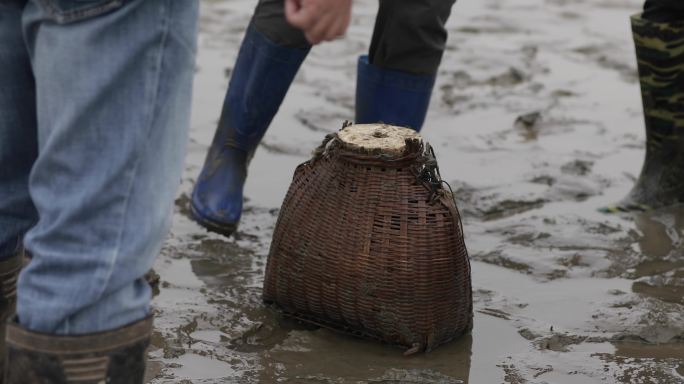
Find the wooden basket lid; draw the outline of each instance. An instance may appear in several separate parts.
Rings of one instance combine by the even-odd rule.
[[[338,138],[344,148],[352,152],[362,154],[380,154],[392,157],[405,155],[409,148],[407,142],[422,143],[422,136],[415,131],[409,128],[402,127],[383,124],[357,124],[346,127],[338,133]]]

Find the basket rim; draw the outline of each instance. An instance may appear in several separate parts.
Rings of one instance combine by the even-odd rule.
[[[378,150],[363,152],[354,149],[347,146],[339,138],[336,133],[328,142],[324,142],[324,146],[318,149],[318,156],[314,155],[314,160],[318,157],[330,157],[337,156],[355,164],[383,167],[384,168],[402,168],[415,163],[424,153],[425,149],[429,146],[424,140],[408,139],[405,140],[405,150],[400,154],[388,154]]]

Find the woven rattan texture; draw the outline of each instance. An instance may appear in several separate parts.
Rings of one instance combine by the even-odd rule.
[[[415,351],[428,350],[459,337],[472,328],[472,298],[469,261],[454,200],[443,188],[436,192],[425,183],[416,181],[417,158],[393,162],[347,155],[344,149],[333,142],[322,156],[298,167],[280,213],[270,250],[264,286],[264,301],[274,303],[288,314],[304,321],[410,348]]]

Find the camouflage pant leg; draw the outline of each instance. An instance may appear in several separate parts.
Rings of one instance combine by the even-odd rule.
[[[638,15],[632,18],[633,31],[638,63],[647,135],[646,160],[639,180],[631,195],[634,200],[653,207],[668,205],[682,201],[684,195],[684,19],[674,22],[655,22]],[[684,10],[684,5],[677,5]]]
[[[654,21],[664,15],[664,6],[671,6],[669,13],[676,15],[675,9],[684,9],[684,1],[680,6],[680,0],[648,0],[645,8],[651,12],[648,19],[646,13],[632,16],[633,37],[636,49],[646,128],[646,157],[640,176],[630,193],[619,204],[603,208],[604,212],[622,212],[650,210],[684,202],[684,18],[680,18],[675,21]]]
[[[639,73],[648,133],[653,135],[657,142],[664,140],[671,139],[684,133],[684,20],[674,23],[653,22],[638,15],[632,18],[632,24],[638,62]]]
[[[657,22],[669,22],[684,21],[684,1],[680,0],[646,0],[642,17],[647,20]]]

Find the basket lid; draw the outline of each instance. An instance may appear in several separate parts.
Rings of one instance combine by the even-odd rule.
[[[415,131],[409,128],[383,124],[356,124],[347,127],[338,132],[338,138],[344,148],[351,152],[362,154],[381,154],[390,157],[396,157],[404,155],[410,150],[408,142],[418,143],[422,142],[422,136]]]

